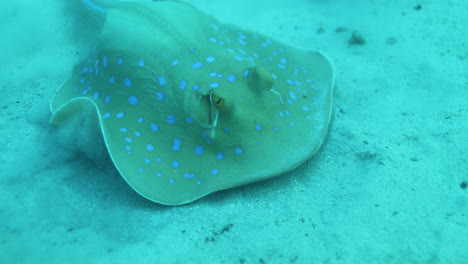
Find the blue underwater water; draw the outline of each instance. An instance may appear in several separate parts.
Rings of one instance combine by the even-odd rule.
[[[319,152],[296,168],[277,177],[217,192],[182,206],[167,206],[149,201],[135,192],[119,174],[108,153],[92,109],[84,109],[59,128],[50,125],[50,97],[70,76],[74,66],[92,55],[96,49],[103,19],[113,0],[41,1],[6,1],[0,10],[0,53],[2,58],[0,114],[0,263],[332,263],[468,263],[468,163],[468,94],[467,47],[468,1],[421,1],[321,0],[185,1],[222,22],[262,34],[295,47],[323,52],[332,61],[335,72],[332,121]],[[213,77],[235,84],[248,76],[217,73]],[[186,79],[175,86],[179,90],[195,92],[205,89],[199,85],[191,86]],[[89,90],[84,93],[108,104],[117,98]],[[135,88],[135,80],[109,78],[109,85],[120,80],[125,88]],[[219,59],[211,56],[202,63],[189,65],[194,71]],[[171,85],[170,77],[158,76],[153,79],[160,86]],[[125,97],[125,103],[135,107],[143,98],[134,96]],[[148,123],[150,132],[159,133],[164,127],[159,122]],[[180,151],[185,138],[167,144],[175,152]],[[217,162],[227,162],[229,155],[218,151],[213,158]],[[163,124],[175,124],[179,121],[174,115],[165,115]],[[168,99],[168,93],[160,92],[153,95],[157,103]],[[248,150],[234,145],[232,155],[245,155]],[[266,129],[265,125],[253,122],[251,131],[260,132]],[[206,155],[207,147],[194,147],[194,155]],[[149,61],[142,59],[135,62],[135,67],[148,67]],[[222,176],[223,170],[209,168],[210,176]],[[185,61],[174,59],[167,67],[181,66]],[[284,149],[284,142],[278,140],[272,150]],[[104,69],[114,62],[106,57],[101,64]],[[158,146],[145,144],[146,151],[153,152]],[[252,168],[261,171],[271,169],[252,164]],[[190,117],[182,121],[191,125],[197,121]],[[175,159],[170,165],[176,168],[182,165]],[[294,103],[297,93],[292,93],[288,100]],[[132,131],[131,141],[142,135]],[[188,171],[184,176],[188,179],[197,178]],[[272,153],[265,153],[263,160],[271,159]],[[129,128],[122,127],[120,133],[129,133]],[[227,126],[223,133],[234,133]],[[189,14],[174,14],[182,19]],[[115,119],[125,116],[114,112]],[[289,85],[300,85],[291,79]]]

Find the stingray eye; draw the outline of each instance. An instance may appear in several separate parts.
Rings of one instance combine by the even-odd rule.
[[[212,93],[211,99],[212,103],[218,110],[223,108],[224,106],[224,99],[213,94]]]

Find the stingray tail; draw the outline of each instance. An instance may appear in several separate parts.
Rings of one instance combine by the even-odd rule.
[[[132,0],[77,0],[80,2],[86,7],[92,11],[95,12],[100,13],[104,13],[117,2],[129,2]]]
[[[88,8],[95,12],[104,13],[113,5],[118,2],[130,2],[149,1],[157,1],[155,0],[77,0],[86,6]]]
[[[94,12],[101,13],[105,13],[108,7],[107,2],[109,2],[110,1],[94,0],[79,0],[83,5],[89,9]]]
[[[86,6],[87,8],[92,10],[93,12],[104,13],[113,5],[117,2],[132,2],[153,1],[153,2],[160,1],[165,1],[163,0],[77,0]],[[171,0],[174,1],[176,0]]]

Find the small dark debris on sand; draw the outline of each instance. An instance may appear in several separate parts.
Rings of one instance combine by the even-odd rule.
[[[348,39],[348,43],[350,46],[361,45],[367,44],[366,43],[366,41],[362,35],[355,31],[354,31],[351,36],[349,40]]]

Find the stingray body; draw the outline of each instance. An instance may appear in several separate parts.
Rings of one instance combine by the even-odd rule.
[[[51,124],[58,124],[87,105],[92,105],[96,111],[107,148],[114,164],[122,176],[135,191],[152,201],[170,205],[184,204],[216,191],[273,177],[291,170],[310,158],[318,149],[324,139],[330,119],[333,81],[333,70],[328,58],[316,51],[307,51],[294,48],[265,36],[223,24],[193,7],[179,2],[118,1],[90,7],[95,11],[103,13],[104,20],[98,46],[94,56],[74,68],[72,76],[57,90],[51,101]]]

